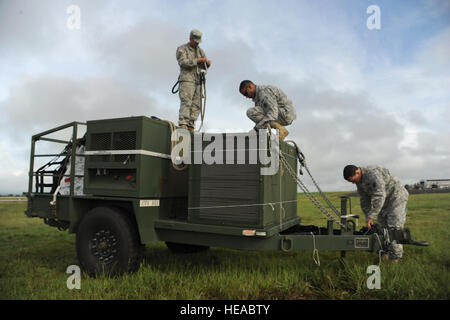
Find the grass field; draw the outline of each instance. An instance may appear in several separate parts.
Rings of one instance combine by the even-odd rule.
[[[410,228],[414,239],[430,241],[430,247],[404,246],[404,257],[399,264],[381,263],[381,289],[367,290],[367,266],[379,263],[376,254],[368,252],[347,252],[345,269],[340,266],[338,252],[320,252],[320,267],[315,264],[310,251],[285,253],[281,252],[251,252],[214,248],[202,253],[179,255],[170,254],[163,243],[147,244],[145,257],[139,272],[112,279],[104,277],[91,278],[82,273],[81,290],[69,290],[66,286],[67,277],[66,268],[70,265],[78,264],[75,248],[75,235],[59,231],[44,224],[42,219],[24,217],[25,202],[0,202],[0,299],[445,299],[449,300],[450,231],[450,194],[423,194],[410,196],[406,226]],[[303,195],[299,195],[299,214],[302,218],[302,224],[326,225],[326,220]],[[361,213],[358,198],[353,198],[353,213]],[[339,193],[330,193],[330,198],[339,207]]]

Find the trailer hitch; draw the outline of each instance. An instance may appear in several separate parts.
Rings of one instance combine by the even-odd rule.
[[[403,228],[405,229],[395,230],[389,231],[391,237],[391,231],[393,234],[393,238],[398,239],[396,238],[401,238],[400,242],[398,243],[407,244],[421,246],[429,246],[429,244],[427,241],[417,240],[412,240],[409,228]]]
[[[429,246],[429,243],[427,241],[417,240],[413,240],[411,237],[411,233],[409,228],[396,229],[392,228],[383,229],[380,225],[374,224],[370,229],[363,227],[358,233],[366,235],[377,234],[381,236],[385,236],[385,230],[387,230],[387,234],[390,241],[396,240],[400,244],[405,244],[421,246]]]

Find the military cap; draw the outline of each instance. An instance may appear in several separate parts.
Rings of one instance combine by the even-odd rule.
[[[190,35],[196,43],[200,43],[202,41],[201,36],[202,38],[202,34],[199,30],[193,29],[192,31],[191,29]]]

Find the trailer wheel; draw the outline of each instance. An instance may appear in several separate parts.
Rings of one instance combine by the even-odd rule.
[[[143,257],[144,247],[140,242],[138,232],[128,216],[119,209],[111,207],[100,207],[90,210],[82,220],[79,226],[76,238],[77,255],[82,266],[92,277],[103,272],[109,276],[119,275],[125,272],[134,272],[138,270]]]
[[[176,253],[193,253],[205,251],[209,249],[209,246],[192,245],[170,242],[165,242],[166,245],[171,252]]]

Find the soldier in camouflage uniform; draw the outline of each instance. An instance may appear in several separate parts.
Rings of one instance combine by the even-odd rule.
[[[359,168],[353,165],[349,165],[344,168],[344,178],[348,181],[356,184],[358,192],[360,196],[360,202],[362,210],[366,216],[367,226],[370,229],[376,219],[382,228],[395,229],[403,228],[406,217],[406,207],[409,194],[397,178],[391,175],[388,169],[372,166]],[[403,251],[403,246],[395,241],[389,242],[388,249],[389,259],[397,261],[402,257]]]
[[[180,74],[178,80],[180,84],[179,87],[180,107],[179,114],[179,126],[186,129],[193,131],[195,127],[195,123],[200,113],[201,109],[202,89],[200,79],[200,73],[203,68],[211,66],[211,61],[207,59],[204,51],[198,46],[201,41],[202,33],[195,29],[190,32],[189,42],[177,48],[176,55],[177,60],[180,67]]]
[[[291,101],[281,89],[271,85],[256,85],[249,80],[243,80],[240,85],[239,90],[241,94],[248,98],[252,98],[255,103],[255,107],[247,109],[247,116],[256,124],[254,128],[256,130],[263,128],[268,124],[274,128],[279,129],[280,139],[283,140],[287,136],[289,132],[284,126],[290,125],[296,118],[296,111]]]

